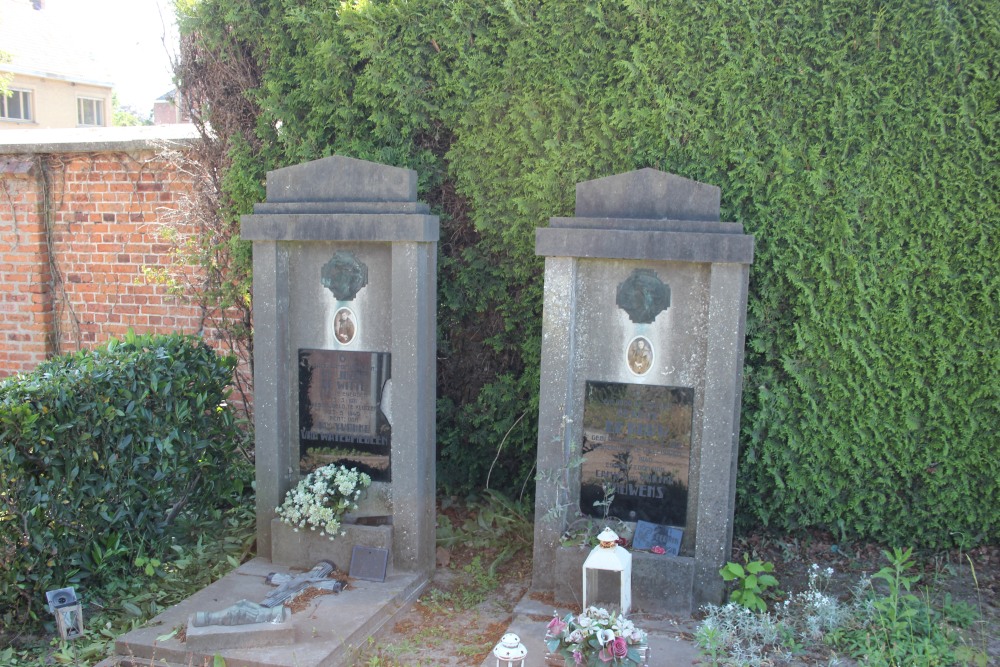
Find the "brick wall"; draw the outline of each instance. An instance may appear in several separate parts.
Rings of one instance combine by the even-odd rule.
[[[165,157],[159,141],[40,141],[33,143],[0,143],[0,377],[30,370],[47,357],[98,345],[131,329],[139,333],[200,333],[217,348],[224,349],[209,312],[174,295],[168,285],[150,275],[160,273],[184,285],[197,285],[198,272],[180,267],[170,255],[178,240],[196,231],[177,215],[193,186],[192,177]]]
[[[39,215],[40,194],[33,180],[31,161],[0,160],[0,265],[0,376],[23,370],[28,370],[51,353],[53,348],[51,336],[54,320],[51,298],[51,277],[45,231]]]

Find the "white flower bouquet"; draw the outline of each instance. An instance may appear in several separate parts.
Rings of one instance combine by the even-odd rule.
[[[372,483],[369,475],[341,465],[331,464],[314,470],[301,480],[296,487],[289,491],[283,503],[277,508],[276,513],[281,520],[296,530],[306,527],[323,532],[332,540],[339,534],[344,534],[340,529],[343,515],[358,508],[357,501],[361,495]]]
[[[547,627],[546,644],[550,653],[562,656],[567,665],[593,667],[608,665],[637,666],[642,664],[647,638],[646,634],[625,617],[598,607],[590,606],[579,615],[569,614],[562,619],[555,615]]]

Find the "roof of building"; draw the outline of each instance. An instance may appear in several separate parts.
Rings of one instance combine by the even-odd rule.
[[[36,9],[32,0],[0,0],[0,50],[10,56],[10,61],[0,63],[0,70],[13,73],[108,87],[112,87],[111,75],[99,65],[92,49],[93,41],[79,34],[79,28],[59,13],[44,8]]]

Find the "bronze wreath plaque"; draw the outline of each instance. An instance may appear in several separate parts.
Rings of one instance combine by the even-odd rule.
[[[670,306],[670,289],[668,285],[662,282],[652,269],[635,269],[629,277],[617,287],[616,305],[627,313],[631,321],[635,323],[652,323],[658,314]]]
[[[360,290],[367,285],[368,277],[368,267],[356,257],[352,251],[338,251],[334,256],[323,268],[321,272],[322,284],[332,292],[338,301],[349,301],[354,299]]]

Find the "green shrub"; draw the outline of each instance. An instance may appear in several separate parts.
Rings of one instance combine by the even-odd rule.
[[[490,482],[517,497],[534,461],[541,307],[541,260],[534,256],[534,230],[553,216],[572,215],[575,183],[642,167],[654,167],[721,187],[723,219],[741,222],[757,241],[750,285],[738,498],[739,524],[789,529],[814,525],[856,537],[923,546],[976,545],[1000,538],[1000,363],[995,334],[1000,308],[996,146],[998,134],[1000,16],[992,2],[807,0],[725,2],[573,0],[424,0],[330,3],[325,0],[204,0],[194,3],[182,29],[197,47],[185,85],[217,114],[236,96],[259,106],[224,134],[242,148],[228,183],[259,183],[262,171],[334,153],[418,169],[421,193],[442,215],[439,273],[439,481],[452,490],[481,487],[501,441],[506,441]],[[211,64],[237,60],[259,76],[259,85],[240,94],[199,76]],[[230,190],[236,208],[247,213],[259,194],[248,187]]]
[[[933,589],[915,590],[921,575],[915,573],[911,548],[882,551],[890,564],[870,577],[863,575],[847,601],[826,592],[835,570],[813,564],[809,571],[808,589],[791,594],[770,613],[761,606],[754,611],[734,601],[723,606],[707,605],[703,608],[704,616],[695,633],[695,640],[714,666],[752,666],[796,664],[818,664],[817,648],[824,644],[868,667],[908,667],[912,665],[972,665],[986,667],[989,660],[984,639],[982,650],[973,644],[976,635],[961,632],[958,628],[968,628],[981,619],[976,609],[964,602],[953,602],[949,594],[940,602],[932,598]],[[840,664],[839,656],[830,656],[829,664]],[[804,652],[812,655],[797,661],[795,656]]]
[[[736,582],[730,595],[730,600],[752,611],[762,612],[767,610],[767,604],[764,598],[767,594],[775,592],[767,590],[778,586],[778,581],[772,573],[774,569],[774,564],[770,562],[763,562],[758,560],[750,561],[744,556],[745,566],[734,562],[728,562],[719,572],[725,582]]]
[[[861,582],[856,592],[855,612],[850,622],[832,633],[827,641],[872,667],[902,667],[910,665],[988,665],[988,654],[971,648],[958,630],[959,622],[971,625],[977,618],[976,610],[966,604],[955,605],[948,596],[944,604],[932,603],[928,591],[918,592],[917,585],[921,578],[911,548],[893,548],[891,552],[883,549],[883,554],[889,564]]]
[[[164,559],[174,539],[187,540],[185,526],[243,492],[247,475],[241,471],[239,449],[244,437],[224,402],[233,367],[232,359],[220,357],[201,341],[181,336],[137,336],[130,333],[123,342],[113,340],[104,348],[56,358],[39,365],[33,373],[6,379],[0,385],[0,604],[2,625],[47,620],[44,591],[73,584],[83,596],[91,596],[130,569],[138,557]]]

